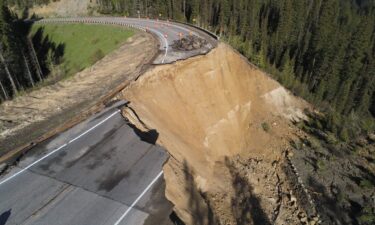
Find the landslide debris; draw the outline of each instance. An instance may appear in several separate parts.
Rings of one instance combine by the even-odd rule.
[[[199,37],[195,35],[189,35],[177,40],[175,40],[172,45],[172,47],[174,50],[185,51],[190,51],[199,49],[208,44],[208,43],[206,40]]]
[[[309,203],[309,195],[298,177],[298,172],[294,171],[289,158],[291,149],[290,142],[300,131],[291,123],[305,118],[304,109],[310,107],[305,102],[293,96],[278,83],[252,65],[243,57],[225,44],[220,45],[206,55],[196,57],[169,65],[158,66],[147,72],[123,91],[119,97],[130,101],[129,108],[124,109],[123,115],[142,129],[155,129],[160,134],[157,142],[168,150],[171,156],[164,168],[166,184],[166,196],[175,206],[175,213],[188,225],[213,224],[320,224],[313,202]]]

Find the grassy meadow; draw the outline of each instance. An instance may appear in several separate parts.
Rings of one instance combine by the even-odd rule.
[[[134,31],[120,27],[101,25],[77,24],[35,24],[32,28],[32,35],[35,35],[38,31],[43,35],[43,40],[47,38],[48,41],[57,44],[55,45],[61,44],[63,46],[63,53],[62,58],[59,63],[58,67],[64,71],[64,76],[70,76],[92,65],[97,61],[104,57],[107,54],[121,46],[126,40],[134,34]]]

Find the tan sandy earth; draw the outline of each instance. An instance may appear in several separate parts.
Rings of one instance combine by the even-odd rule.
[[[96,2],[95,0],[60,0],[56,1],[53,1],[50,3],[46,5],[37,5],[30,9],[30,14],[36,13],[38,16],[47,17],[64,17],[81,16],[85,16],[89,14],[95,8]]]
[[[91,67],[67,79],[16,98],[0,105],[0,155],[6,151],[15,148],[32,140],[72,117],[78,114],[83,110],[97,103],[101,97],[115,90],[115,88],[125,82],[136,78],[155,55],[157,50],[156,45],[156,40],[149,34],[136,31],[135,35],[128,39],[124,45],[95,64]]]
[[[168,150],[172,157],[164,167],[167,186],[166,195],[175,205],[175,209],[179,217],[187,224],[299,224],[307,219],[304,211],[295,200],[293,182],[287,182],[285,170],[287,163],[285,156],[289,147],[289,142],[298,131],[291,122],[304,117],[303,110],[309,106],[303,101],[293,96],[278,83],[251,64],[239,54],[223,43],[207,55],[193,58],[170,65],[159,66],[147,72],[122,92],[120,97],[131,101],[130,108],[124,110],[124,115],[142,129],[155,129],[159,134],[158,142]]]

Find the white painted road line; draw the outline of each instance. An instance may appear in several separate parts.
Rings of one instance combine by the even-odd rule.
[[[65,144],[63,145],[49,153],[50,154],[47,154],[38,160],[37,160],[28,166],[16,173],[0,182],[0,186],[1,185],[12,179],[18,175],[22,173],[26,170],[38,163],[44,159],[57,152],[67,146],[67,144]]]
[[[138,202],[147,192],[159,178],[163,175],[163,171],[161,171],[154,179],[138,197],[126,211],[116,222],[114,225],[119,225],[121,222],[129,213]]]
[[[160,36],[160,37],[164,39],[165,45],[165,53],[164,55],[161,63],[163,64],[164,63],[168,53],[169,46],[168,41],[163,34],[158,31],[154,29],[149,29],[152,30]]]
[[[122,110],[117,110],[105,119],[100,122],[91,128],[75,138],[68,142],[68,144],[70,144],[84,136],[88,133],[90,132],[105,122],[111,118],[116,114],[120,112]]]
[[[121,111],[119,110],[117,110],[109,116],[91,128],[78,136],[70,141],[68,143],[64,144],[56,149],[45,155],[41,158],[37,160],[31,164],[21,170],[9,177],[1,181],[0,182],[0,186],[19,175],[38,163],[45,159],[54,154],[62,149],[80,138],[81,138],[102,124],[107,121],[115,115]]]

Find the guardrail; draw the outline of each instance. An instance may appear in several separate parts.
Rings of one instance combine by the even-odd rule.
[[[206,29],[190,23],[177,21],[176,20],[172,20],[172,22],[185,25],[188,26],[190,26],[199,30],[207,34],[217,40],[221,40],[219,39],[221,38],[214,33]]]
[[[99,17],[90,19],[84,18],[76,18],[72,19],[68,18],[63,18],[43,19],[35,21],[33,22],[37,23],[52,23],[56,22],[61,23],[77,23],[96,24],[114,25],[118,25],[127,27],[141,30],[142,31],[146,32],[148,31],[144,28],[140,26],[137,26],[126,23],[119,21],[111,21],[97,20],[95,19],[99,19],[102,17]]]

